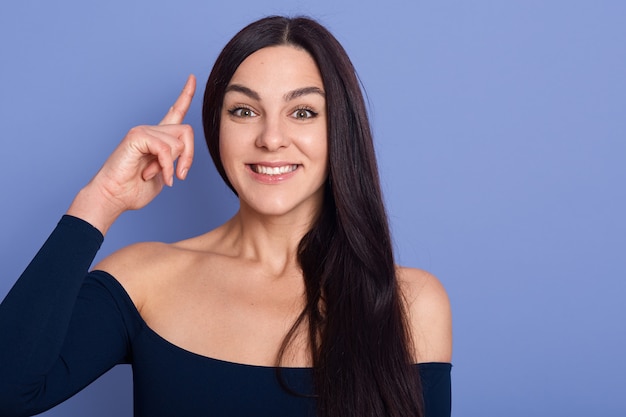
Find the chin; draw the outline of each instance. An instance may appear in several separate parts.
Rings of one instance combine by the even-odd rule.
[[[322,204],[321,198],[312,198],[301,200],[297,200],[293,198],[268,198],[268,196],[262,196],[261,198],[250,201],[245,200],[240,198],[240,204],[243,208],[244,204],[251,211],[263,216],[275,217],[288,216],[292,216],[301,217],[309,219],[315,216]]]

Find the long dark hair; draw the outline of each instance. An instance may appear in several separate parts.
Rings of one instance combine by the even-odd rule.
[[[326,93],[329,169],[322,209],[311,228],[300,241],[298,258],[305,280],[307,301],[304,310],[285,339],[278,361],[301,324],[308,323],[308,336],[311,348],[318,414],[325,417],[392,416],[396,417],[423,416],[423,410],[419,377],[411,364],[413,360],[411,338],[407,326],[404,306],[398,286],[389,230],[381,193],[373,143],[365,104],[356,72],[344,49],[328,30],[315,21],[307,18],[268,17],[253,23],[241,30],[225,47],[217,59],[206,85],[203,108],[203,123],[206,141],[217,170],[234,192],[221,163],[219,145],[220,118],[225,90],[233,74],[244,59],[254,52],[267,46],[292,45],[309,52],[319,67]]]

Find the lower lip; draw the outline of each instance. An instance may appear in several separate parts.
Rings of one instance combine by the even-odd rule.
[[[263,174],[258,173],[252,170],[251,166],[248,165],[247,168],[253,178],[257,181],[266,184],[275,184],[280,183],[289,179],[295,175],[300,168],[299,164],[295,170],[282,174],[273,175]]]

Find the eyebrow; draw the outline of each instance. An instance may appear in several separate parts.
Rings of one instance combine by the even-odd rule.
[[[283,97],[285,101],[290,101],[308,94],[318,94],[325,98],[325,94],[323,90],[319,88],[314,86],[310,86],[296,89],[286,93]],[[232,91],[241,93],[257,101],[261,101],[260,95],[255,91],[249,88],[239,84],[230,84],[226,89],[225,94]]]
[[[260,101],[260,96],[258,93],[251,89],[242,85],[236,84],[229,84],[226,89],[225,94],[232,91],[241,93],[255,100]]]
[[[290,101],[305,95],[312,94],[318,94],[325,98],[325,93],[318,87],[311,86],[309,87],[300,88],[287,93],[283,96],[285,101]]]

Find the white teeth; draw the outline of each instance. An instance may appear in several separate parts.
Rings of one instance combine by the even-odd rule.
[[[293,171],[297,169],[298,165],[294,164],[295,165],[289,165],[278,167],[271,167],[259,165],[251,165],[251,167],[256,173],[268,175],[278,175],[288,173]]]

